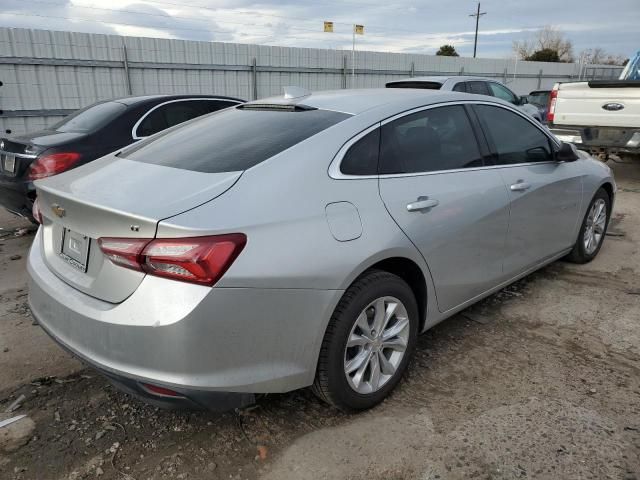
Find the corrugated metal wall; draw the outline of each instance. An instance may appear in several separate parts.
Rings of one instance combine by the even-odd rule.
[[[483,59],[375,52],[356,52],[355,76],[352,76],[351,51],[266,46],[213,42],[203,42],[8,28],[0,28],[0,134],[9,130],[14,134],[42,128],[55,122],[71,111],[103,99],[131,94],[178,93],[212,93],[250,99],[280,94],[283,86],[294,85],[313,90],[348,88],[379,87],[391,79],[431,74],[463,74],[497,77],[520,95],[539,88],[550,88],[555,82],[576,79],[580,71],[578,64],[523,62],[506,59]],[[590,69],[600,77],[616,78],[621,69],[614,67]]]

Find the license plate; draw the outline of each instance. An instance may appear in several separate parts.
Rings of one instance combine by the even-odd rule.
[[[68,263],[75,268],[83,272],[86,272],[90,245],[90,238],[66,228],[63,229],[62,246],[60,256]]]
[[[5,154],[3,164],[4,162],[3,168],[6,172],[13,173],[15,173],[16,160],[15,155],[9,154]]]

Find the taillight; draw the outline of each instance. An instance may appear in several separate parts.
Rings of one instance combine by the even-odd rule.
[[[165,239],[99,238],[98,243],[105,256],[116,265],[145,272],[157,276],[206,285],[214,285],[228,269],[247,243],[245,234],[235,233],[215,236]]]
[[[547,123],[553,123],[554,119],[556,105],[559,85],[556,83],[550,93],[548,106],[547,113]]]
[[[28,177],[31,180],[35,180],[47,177],[61,173],[73,167],[80,159],[81,155],[76,152],[62,152],[42,156],[38,158],[29,166]]]
[[[42,214],[39,205],[39,201],[37,197],[36,198],[32,207],[32,215],[38,224],[42,224],[43,222]]]

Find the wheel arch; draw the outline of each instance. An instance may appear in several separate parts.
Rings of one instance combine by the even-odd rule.
[[[422,332],[426,324],[428,313],[429,288],[428,279],[430,279],[430,272],[419,265],[417,261],[407,256],[397,255],[391,255],[384,258],[377,258],[360,266],[358,270],[350,277],[349,285],[344,289],[347,289],[365,273],[371,270],[380,270],[388,272],[398,276],[407,282],[415,296],[419,312],[419,320],[418,331]]]

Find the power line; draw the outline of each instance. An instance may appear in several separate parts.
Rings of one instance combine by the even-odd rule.
[[[480,17],[486,14],[488,12],[480,12],[480,2],[478,2],[477,11],[475,14],[468,15],[471,17],[475,17],[476,19],[475,33],[473,58],[476,58],[477,44],[478,35],[479,21]]]

